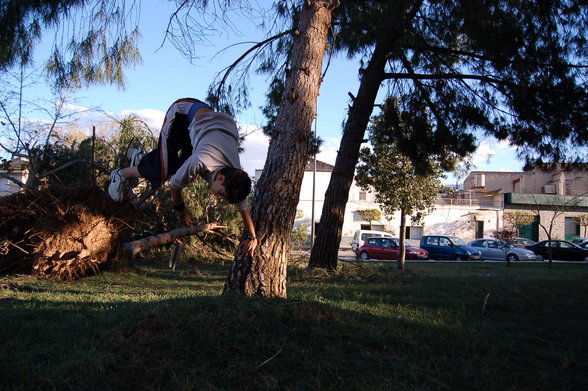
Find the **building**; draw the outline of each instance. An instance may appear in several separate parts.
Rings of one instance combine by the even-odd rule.
[[[588,172],[580,170],[566,170],[564,166],[556,165],[547,170],[537,169],[527,172],[488,172],[484,171],[472,172],[464,182],[464,192],[468,192],[475,198],[487,199],[503,197],[504,203],[503,212],[512,212],[519,211],[535,215],[535,222],[520,228],[521,235],[537,241],[547,239],[547,233],[545,229],[552,227],[551,238],[568,239],[580,236],[581,229],[575,217],[588,213]]]
[[[23,183],[26,183],[28,176],[28,159],[21,157],[17,157],[10,161],[7,169],[0,169],[0,197],[6,196],[17,192],[22,189],[13,181],[6,177],[9,176]]]

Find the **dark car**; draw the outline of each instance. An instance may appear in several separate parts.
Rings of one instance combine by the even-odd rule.
[[[535,245],[527,246],[527,249],[533,251],[536,255],[540,256],[545,260],[549,259],[549,255],[548,253],[550,246],[552,251],[552,259],[570,261],[588,261],[588,248],[583,248],[567,241],[561,240],[547,240],[536,243]]]
[[[445,260],[481,260],[481,254],[479,250],[469,246],[461,239],[457,237],[438,235],[426,235],[421,238],[420,247],[428,251],[430,259]]]
[[[511,262],[516,261],[533,261],[540,260],[539,257],[530,250],[509,245],[499,240],[490,238],[486,239],[483,238],[472,241],[468,245],[477,249],[481,252],[482,258],[486,260],[492,260],[507,261]]]
[[[588,242],[588,238],[584,238],[580,237],[581,238],[576,238],[572,240],[571,239],[571,243],[575,244],[581,247],[586,247],[586,245]]]
[[[399,239],[377,237],[367,238],[364,243],[359,249],[359,256],[361,260],[366,261],[371,259],[388,260],[394,260],[398,259],[400,246],[399,245]],[[413,246],[406,242],[405,243],[405,259],[410,260],[424,260],[428,259],[428,251]]]

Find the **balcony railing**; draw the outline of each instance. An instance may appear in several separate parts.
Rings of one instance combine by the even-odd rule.
[[[437,203],[444,205],[453,206],[461,206],[484,207],[488,207],[501,208],[504,206],[504,202],[502,198],[498,199],[490,197],[472,198],[443,197],[437,198]]]

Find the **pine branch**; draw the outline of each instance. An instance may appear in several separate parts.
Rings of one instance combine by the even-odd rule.
[[[464,80],[468,79],[475,80],[485,81],[489,83],[503,84],[506,85],[511,85],[513,84],[503,80],[488,76],[481,75],[463,74],[445,74],[441,73],[437,74],[427,74],[405,73],[384,73],[384,79],[403,79],[426,80],[456,79],[460,80]]]
[[[249,49],[244,53],[234,62],[230,66],[226,68],[226,71],[223,77],[216,90],[216,96],[218,97],[220,96],[220,92],[225,84],[231,72],[238,66],[241,61],[254,51],[283,36],[294,32],[294,30],[288,30],[268,38],[256,44]]]

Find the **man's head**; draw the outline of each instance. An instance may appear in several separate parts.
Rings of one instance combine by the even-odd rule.
[[[215,176],[211,189],[212,193],[218,198],[222,198],[233,204],[239,203],[246,199],[251,190],[251,181],[247,173],[242,170],[230,167],[224,167]]]

